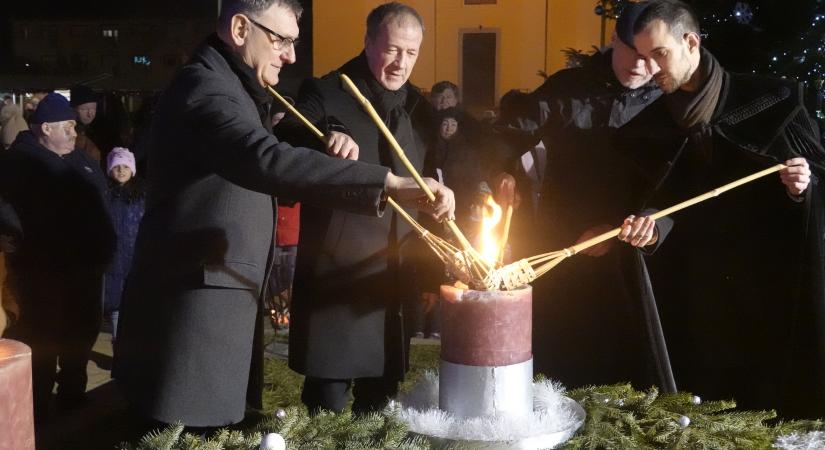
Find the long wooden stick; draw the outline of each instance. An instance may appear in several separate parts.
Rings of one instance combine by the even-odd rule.
[[[454,258],[458,250],[439,237],[433,235],[416,221],[396,202],[390,197],[388,197],[388,203],[418,234],[433,250],[442,260]],[[306,127],[317,137],[323,142],[327,143],[327,137],[311,122],[274,89],[268,86],[267,90],[277,99]]]
[[[495,284],[491,289],[499,288],[499,283],[503,285],[504,289],[513,289],[524,283],[525,279],[531,281],[545,274],[566,259],[586,249],[617,236],[622,228],[617,228],[610,231],[580,243],[559,251],[555,251],[526,258],[497,270],[495,274],[487,278],[488,285]],[[709,199],[720,195],[725,192],[786,168],[785,164],[778,164],[722,186],[706,193],[692,198],[653,214],[650,217],[656,220]]]
[[[430,201],[435,201],[435,196],[421,177],[416,169],[409,160],[395,138],[369,101],[358,89],[352,81],[347,75],[342,73],[340,76],[350,92],[362,105],[373,120],[411,175],[426,194]],[[447,221],[447,225],[459,241],[465,251],[476,256],[478,254],[453,221]],[[480,265],[481,263],[487,273],[490,269],[483,263],[481,258],[477,258]]]
[[[499,267],[503,264],[505,253],[506,248],[509,238],[510,231],[513,213],[514,209],[512,204],[509,204],[506,209],[504,225],[501,242],[501,247],[500,254],[498,260]]]
[[[265,88],[277,99],[297,118],[325,144],[327,141],[327,137],[313,124],[304,116],[290,103],[274,89],[270,85]]]
[[[742,178],[690,199],[660,211],[650,216],[652,219],[656,220],[714,197],[718,196],[723,193],[740,186],[773,173],[777,172],[787,167],[783,164],[778,164],[771,167]],[[563,250],[565,253],[569,250],[573,255],[616,236],[622,231],[620,227],[585,241]]]

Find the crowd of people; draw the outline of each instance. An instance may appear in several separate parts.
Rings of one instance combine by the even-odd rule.
[[[84,401],[86,363],[104,317],[111,326],[115,355],[113,374],[126,399],[146,425],[181,422],[190,427],[218,427],[240,422],[248,409],[262,408],[263,331],[274,297],[289,305],[289,366],[305,376],[301,399],[311,411],[344,411],[351,396],[353,413],[381,411],[408,369],[410,338],[439,338],[439,285],[452,282],[408,225],[386,205],[389,196],[413,212],[424,226],[443,237],[443,220],[454,220],[473,240],[487,196],[516,208],[508,261],[562,248],[620,226],[619,238],[594,247],[534,283],[533,344],[535,370],[570,387],[621,382],[673,392],[686,389],[714,399],[736,398],[744,408],[777,409],[784,418],[825,416],[825,216],[822,180],[825,160],[820,131],[808,114],[797,82],[729,73],[702,44],[696,13],[679,0],[651,0],[629,3],[621,13],[610,46],[592,55],[582,66],[553,73],[535,92],[508,91],[495,120],[478,119],[463,107],[459,87],[450,81],[437,82],[426,95],[409,81],[427,34],[417,10],[396,1],[376,7],[367,17],[363,51],[326,76],[305,80],[293,106],[324,134],[323,140],[275,102],[265,88],[277,86],[281,67],[294,62],[302,8],[297,0],[224,0],[215,34],[208,37],[154,105],[152,130],[135,134],[136,152],[98,137],[94,124],[100,97],[85,85],[73,88],[70,102],[56,92],[45,95],[27,120],[18,105],[8,104],[0,111],[4,151],[0,152],[0,243],[8,268],[2,303],[11,316],[5,335],[32,346],[36,420],[42,421],[54,408],[75,409]],[[674,203],[779,162],[786,165],[776,180],[764,180],[675,216],[653,220],[650,215]],[[367,98],[437,198],[429,202],[409,170],[339,78],[344,73]]]

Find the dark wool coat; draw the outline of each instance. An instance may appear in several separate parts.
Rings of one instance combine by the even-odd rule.
[[[253,338],[260,335],[259,298],[270,263],[274,221],[272,195],[282,195],[304,202],[376,215],[388,170],[379,166],[334,159],[312,150],[297,148],[280,141],[263,126],[257,99],[267,98],[262,88],[255,85],[255,75],[213,35],[193,56],[161,97],[152,130],[147,208],[138,235],[135,257],[121,308],[120,329],[115,352],[115,376],[127,399],[147,416],[166,422],[180,421],[189,426],[217,426],[238,422],[243,418],[247,396],[252,405],[260,405],[260,387],[254,382],[247,391],[249,376],[260,382],[261,347],[253,346]]]
[[[561,264],[534,282],[534,353],[536,370],[571,387],[631,381],[639,389],[655,384],[665,391],[675,390],[655,302],[651,292],[644,262],[637,249],[612,239],[612,250],[600,257],[579,255]],[[601,225],[616,227],[630,214],[638,214],[648,182],[647,176],[612,144],[616,131],[654,101],[662,93],[650,83],[635,90],[625,89],[615,77],[611,63],[612,51],[592,56],[583,67],[561,71],[551,77],[532,95],[548,115],[539,132],[547,149],[547,165],[538,211],[538,229],[529,235],[534,246],[532,254],[569,247],[589,228]],[[664,238],[668,228],[668,220],[658,222],[660,236]]]
[[[17,251],[8,255],[8,287],[19,307],[19,318],[6,332],[6,337],[24,342],[32,348],[32,391],[39,418],[48,404],[55,380],[59,380],[58,399],[73,401],[86,390],[86,366],[93,343],[100,330],[103,274],[112,257],[116,238],[105,205],[105,179],[98,165],[79,150],[60,156],[40,145],[29,131],[20,134],[10,149],[0,155],[0,233],[9,233],[18,238]],[[60,361],[60,372],[56,379],[58,357]]]
[[[810,163],[815,176],[802,202],[791,201],[777,175],[766,177],[674,214],[675,225],[667,240],[649,262],[678,387],[709,399],[735,399],[740,407],[748,409],[776,409],[785,417],[822,417],[825,413],[825,306],[823,246],[825,153],[819,144],[816,128],[802,105],[801,89],[794,81],[725,73],[720,98],[709,125],[685,131],[675,124],[663,99],[644,111],[622,130],[627,152],[643,165],[658,165],[665,179],[650,201],[657,206],[669,206],[795,156],[804,156]]]
[[[403,335],[399,296],[412,292],[410,273],[400,273],[399,248],[405,240],[416,239],[397,215],[388,210],[382,218],[368,218],[330,209],[301,205],[301,227],[290,328],[290,368],[308,376],[339,379],[384,376],[401,379],[404,373],[406,340]],[[386,165],[396,174],[406,175],[407,171],[387,145],[375,124],[355,99],[342,85],[339,72],[347,73],[378,110],[377,98],[371,98],[365,79],[372,76],[367,70],[364,54],[321,79],[309,80],[301,87],[297,108],[323,131],[333,127],[349,133],[360,146],[360,161]],[[413,165],[420,171],[423,165],[426,147],[418,130],[430,123],[429,105],[412,85],[407,85],[405,109],[410,119],[404,118],[396,136]],[[278,127],[290,136],[306,135],[302,125],[290,117]],[[316,137],[306,137],[306,144],[320,148]]]
[[[135,243],[140,222],[145,211],[145,199],[144,194],[139,194],[134,198],[129,197],[126,190],[119,186],[111,186],[108,193],[110,217],[117,236],[117,246],[113,260],[105,275],[104,311],[119,311],[126,278],[131,268]],[[138,179],[133,179],[129,183],[141,183]]]
[[[20,238],[19,251],[11,256],[11,262],[17,270],[35,270],[46,273],[53,270],[91,272],[101,275],[111,260],[114,251],[115,237],[106,207],[105,195],[106,183],[104,175],[96,162],[92,161],[80,150],[60,156],[41,146],[30,131],[21,132],[9,151],[0,154],[0,207],[0,231]]]

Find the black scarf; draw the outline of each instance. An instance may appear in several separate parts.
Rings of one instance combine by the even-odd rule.
[[[401,146],[405,151],[413,151],[412,147],[415,143],[413,128],[406,104],[408,96],[409,82],[405,83],[402,87],[395,91],[387,90],[377,81],[370,70],[365,53],[363,52],[341,67],[340,71],[348,75],[364,96],[368,99]],[[381,165],[392,168],[395,174],[406,176],[410,175],[404,166],[385,140],[381,138],[380,151]]]
[[[688,92],[680,90],[666,96],[666,103],[675,121],[684,129],[690,129],[698,125],[706,125],[710,122],[719,100],[724,76],[724,70],[714,56],[704,48],[700,48],[701,57],[698,69],[705,82],[697,92]]]
[[[256,106],[262,123],[267,129],[271,131],[271,121],[269,115],[273,98],[261,84],[254,69],[245,63],[241,57],[235,52],[214,33],[207,40],[207,45],[212,47],[222,55],[227,62],[233,72],[237,76]]]

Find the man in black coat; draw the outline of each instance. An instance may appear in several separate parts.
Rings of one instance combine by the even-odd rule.
[[[57,407],[76,408],[84,401],[87,380],[86,367],[100,327],[102,300],[103,274],[113,255],[115,247],[115,233],[105,207],[105,178],[97,163],[75,148],[75,114],[65,97],[52,92],[40,102],[31,119],[31,131],[22,132],[8,151],[0,154],[0,234],[5,236],[4,250],[8,251],[9,286],[20,307],[18,320],[8,329],[6,337],[22,341],[32,347],[32,368],[35,419],[39,422],[48,416],[52,390],[57,381]]]
[[[398,177],[379,165],[336,159],[312,150],[291,147],[270,134],[270,97],[264,87],[277,84],[280,67],[294,62],[301,6],[294,0],[224,0],[216,36],[209,36],[159,100],[151,137],[148,202],[136,244],[136,251],[122,306],[120,328],[115,349],[115,376],[125,395],[142,416],[169,423],[177,421],[196,427],[221,426],[241,421],[246,405],[261,408],[262,338],[261,291],[272,264],[273,216],[272,195],[283,195],[310,205],[323,205],[375,216],[383,211],[382,199],[388,194],[407,204],[417,204],[441,217],[453,215],[452,192],[429,179],[438,197],[433,206],[417,202],[424,195],[411,179]],[[357,146],[343,134],[330,143],[330,151],[357,151]]]
[[[817,130],[804,107],[798,82],[729,73],[702,47],[696,15],[682,1],[650,1],[634,25],[634,42],[665,95],[621,129],[621,142],[636,161],[661,173],[650,203],[662,208],[780,162],[788,166],[778,179],[762,179],[675,214],[673,232],[651,260],[651,271],[678,387],[714,399],[734,398],[742,408],[776,409],[785,417],[822,417],[825,412],[825,293],[823,271],[823,189],[820,181],[825,173],[825,152],[818,142]]]
[[[290,328],[290,367],[306,376],[302,399],[311,410],[324,409],[341,412],[346,406],[349,387],[355,379],[353,411],[361,412],[379,409],[394,392],[406,369],[406,340],[402,328],[400,296],[414,294],[407,273],[401,273],[401,247],[415,236],[396,214],[385,214],[380,220],[322,207],[302,206],[301,227]],[[296,107],[322,130],[345,130],[359,145],[360,152],[347,157],[370,163],[390,166],[395,172],[406,174],[406,170],[376,126],[354,97],[344,87],[339,75],[346,73],[374,106],[396,138],[417,170],[422,169],[426,147],[419,132],[432,123],[430,106],[408,79],[416,61],[423,36],[422,20],[414,9],[398,3],[387,3],[373,10],[368,17],[364,51],[339,69],[319,79],[309,80],[302,86]],[[278,129],[317,148],[319,141],[305,132],[303,126],[293,118],[286,118]]]
[[[582,67],[564,70],[553,75],[532,94],[546,116],[539,132],[548,150],[547,165],[539,205],[539,229],[531,236],[539,250],[548,251],[568,247],[621,225],[625,228],[619,238],[632,245],[626,246],[609,241],[587,250],[573,260],[561,264],[534,283],[534,360],[536,370],[571,387],[622,382],[629,382],[641,389],[655,384],[668,393],[676,390],[658,315],[641,252],[653,252],[669,229],[669,221],[661,221],[656,228],[651,220],[631,215],[641,212],[640,197],[646,192],[647,176],[612,144],[616,131],[658,98],[662,93],[650,82],[651,76],[632,44],[632,24],[639,10],[636,4],[629,3],[619,18],[610,50],[595,53]]]

